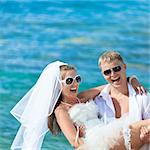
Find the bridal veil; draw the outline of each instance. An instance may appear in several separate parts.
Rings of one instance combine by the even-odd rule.
[[[48,130],[48,126],[47,124],[48,120],[48,116],[52,114],[53,110],[62,90],[61,88],[60,77],[60,66],[64,65],[68,65],[64,63],[59,61],[58,61],[51,63],[44,69],[36,83],[29,91],[16,105],[11,111],[11,113],[21,124],[21,125],[11,147],[12,150],[19,150],[17,149],[26,150],[40,150],[43,142],[44,137]]]

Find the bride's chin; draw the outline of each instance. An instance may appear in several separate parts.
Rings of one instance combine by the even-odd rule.
[[[76,99],[77,98],[77,94],[75,93],[73,94],[72,94],[67,98],[72,99]]]
[[[67,95],[65,95],[65,99],[72,99],[70,100],[75,99],[77,98],[77,93],[71,93]]]

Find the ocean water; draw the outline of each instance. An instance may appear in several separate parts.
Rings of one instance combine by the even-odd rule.
[[[141,83],[148,89],[150,88],[150,30],[149,26],[150,22],[150,5],[148,0],[110,0],[106,1],[102,0],[63,0],[38,1],[32,0],[23,0],[13,1],[1,0],[0,3],[0,150],[9,150],[10,146],[20,124],[9,113],[12,108],[20,99],[35,83],[44,67],[49,63],[56,60],[60,60],[76,66],[80,75],[82,76],[83,80],[82,84],[80,86],[80,91],[105,83],[105,82],[98,68],[97,63],[99,55],[105,50],[116,50],[120,52],[124,58],[127,65],[127,72],[128,76],[134,74],[138,77]],[[56,137],[48,133],[43,144],[43,150],[72,150],[72,148],[63,135]]]

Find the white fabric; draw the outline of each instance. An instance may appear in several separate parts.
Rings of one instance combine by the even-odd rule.
[[[126,122],[127,117],[125,116],[120,119],[115,120],[110,123],[106,125],[98,116],[100,116],[99,111],[98,113],[98,108],[94,102],[92,101],[85,103],[81,103],[77,104],[70,108],[69,113],[70,116],[74,123],[78,125],[84,125],[85,127],[85,136],[83,139],[85,144],[78,148],[80,150],[108,150],[114,146],[116,143],[117,145],[117,139],[121,136],[121,132],[123,128],[124,124],[125,120]]]
[[[52,115],[53,110],[62,90],[60,80],[60,66],[62,65],[66,65],[65,63],[58,61],[51,63],[44,69],[35,85],[34,85],[28,93],[21,99],[11,111],[11,113],[21,124],[20,128],[12,144],[11,149],[16,150],[14,149],[29,150],[40,150],[42,145],[43,140],[45,135],[48,130],[47,121],[48,121],[48,117],[51,113]]]
[[[150,95],[148,92],[147,95],[143,95],[137,94],[136,93],[130,84],[128,84],[129,94],[129,120],[126,124],[126,127],[129,124],[133,123],[140,120],[149,119],[150,117]],[[95,99],[95,102],[97,105],[104,121],[106,123],[110,122],[115,119],[115,110],[113,105],[112,100],[109,94],[110,88],[110,86],[109,83]],[[150,149],[150,144],[146,144],[140,149],[145,150],[146,150]]]
[[[72,107],[69,109],[69,113],[71,118],[73,121],[74,122],[79,125],[79,126],[83,124],[85,125],[87,129],[90,128],[91,128],[91,124],[92,122],[93,124],[94,125],[100,123],[100,119],[98,119],[98,109],[94,102],[92,101],[85,103],[80,103],[76,104]],[[91,123],[89,123],[90,121]]]
[[[136,93],[130,84],[128,84],[129,94],[129,111],[130,115],[132,118],[131,120],[137,121],[139,120],[146,119],[150,118],[150,95],[148,92],[147,95],[142,94],[144,95],[136,94]],[[94,100],[97,105],[98,105],[99,111],[101,114],[105,122],[107,122],[107,123],[115,119],[115,111],[112,100],[109,94],[110,87],[109,83]]]

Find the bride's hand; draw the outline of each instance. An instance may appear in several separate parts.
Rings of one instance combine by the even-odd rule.
[[[79,135],[80,137],[84,137],[85,135],[85,126],[84,125],[80,125],[79,128]]]

